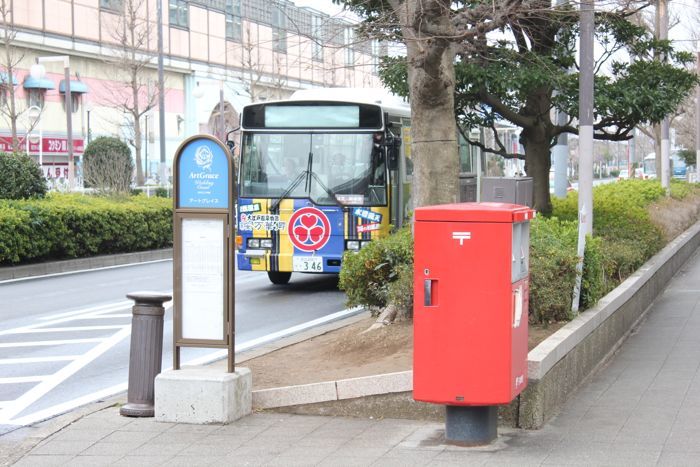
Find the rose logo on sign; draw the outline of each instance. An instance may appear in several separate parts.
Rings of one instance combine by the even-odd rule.
[[[292,215],[289,221],[289,236],[291,241],[295,247],[302,251],[309,252],[316,251],[324,247],[330,238],[331,229],[329,221],[326,215],[321,211],[312,207],[306,207],[298,210]]]
[[[195,153],[195,161],[198,166],[203,170],[207,172],[211,172],[211,168],[213,160],[213,154],[209,147],[205,146],[200,146]]]

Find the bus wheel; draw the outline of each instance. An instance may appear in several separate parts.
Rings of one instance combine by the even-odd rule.
[[[268,271],[268,275],[269,279],[273,284],[280,285],[284,285],[288,283],[291,277],[291,272]]]

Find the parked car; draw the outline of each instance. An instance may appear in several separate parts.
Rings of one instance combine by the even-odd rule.
[[[617,180],[620,180],[629,179],[629,173],[628,169],[621,169],[617,178]]]

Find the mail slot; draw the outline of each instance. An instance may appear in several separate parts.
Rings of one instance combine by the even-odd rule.
[[[510,403],[527,385],[529,246],[529,222],[534,216],[534,211],[526,206],[500,203],[462,203],[417,208],[415,212],[414,303],[414,357],[413,392],[415,400],[454,406],[500,405]]]

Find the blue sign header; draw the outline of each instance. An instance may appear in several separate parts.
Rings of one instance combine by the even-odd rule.
[[[225,150],[214,141],[203,137],[193,139],[187,143],[185,147],[180,149],[177,169],[178,179],[178,208],[206,208],[229,209],[229,184],[233,182],[230,179],[228,158]]]

